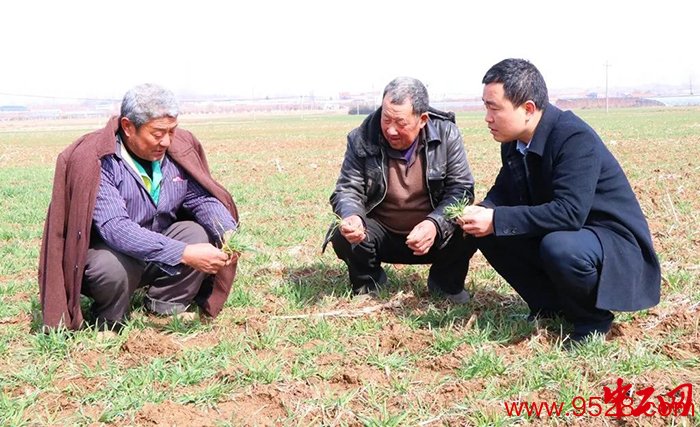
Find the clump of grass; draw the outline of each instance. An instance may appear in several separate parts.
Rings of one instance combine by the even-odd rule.
[[[333,212],[333,217],[330,224],[325,236],[321,249],[321,253],[323,254],[328,244],[331,240],[336,231],[340,226],[343,220],[337,213]]]
[[[463,215],[466,208],[471,205],[473,199],[466,197],[455,201],[449,205],[443,210],[443,214],[448,220],[452,221],[456,220]]]
[[[230,257],[235,256],[233,255],[239,256],[243,253],[248,252],[254,252],[254,248],[252,244],[250,244],[248,239],[240,233],[240,229],[237,229],[224,233],[221,239],[221,250]]]
[[[219,238],[222,251],[230,257],[235,256],[233,255],[239,256],[243,253],[248,252],[254,252],[254,247],[246,236],[241,234],[239,226],[233,230],[225,230],[222,223],[218,222],[219,228],[222,230],[219,234]]]
[[[328,234],[332,236],[339,227],[342,222],[342,219],[338,214],[334,212],[333,217],[330,224]]]

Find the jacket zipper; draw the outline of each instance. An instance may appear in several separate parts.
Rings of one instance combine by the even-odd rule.
[[[382,196],[380,200],[376,203],[371,208],[367,210],[367,213],[371,212],[374,208],[378,206],[385,198],[388,190],[388,184],[387,179],[385,174],[384,161],[384,151],[380,149],[381,159],[380,167],[383,183],[384,181],[384,191]]]
[[[433,201],[432,192],[430,186],[429,171],[431,162],[429,158],[429,152],[428,147],[429,141],[426,141],[424,147],[426,162],[425,179],[426,177],[426,187],[428,191],[429,199],[432,208],[434,211],[436,207]]]

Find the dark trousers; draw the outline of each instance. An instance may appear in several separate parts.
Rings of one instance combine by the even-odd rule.
[[[422,256],[416,256],[406,244],[406,235],[395,233],[389,230],[376,220],[367,217],[366,222],[366,238],[362,242],[352,245],[336,230],[331,240],[336,255],[347,264],[349,277],[353,289],[381,284],[385,277],[381,262],[404,264],[431,264],[428,281],[432,289],[438,289],[449,294],[457,294],[462,291],[469,266],[469,260],[477,249],[472,239],[463,239],[461,231],[457,230],[444,248],[439,249],[439,240],[435,243],[428,253]]]
[[[93,299],[92,311],[98,326],[117,327],[122,325],[128,313],[131,297],[137,288],[148,286],[145,301],[146,309],[159,314],[175,314],[185,311],[198,292],[206,274],[181,264],[179,274],[171,275],[167,274],[154,263],[143,262],[111,249],[103,243],[98,243],[88,250],[86,266],[81,293]],[[199,224],[191,221],[174,222],[163,234],[173,239],[190,244],[210,242],[207,233]]]
[[[575,333],[584,334],[595,331],[607,332],[614,317],[610,311],[596,308],[598,283],[603,257],[603,249],[596,235],[590,230],[582,229],[578,231],[561,231],[549,233],[543,238],[520,239],[522,238],[486,236],[475,240],[478,247],[491,265],[516,291],[525,301],[533,314],[543,311],[560,312],[574,325]]]

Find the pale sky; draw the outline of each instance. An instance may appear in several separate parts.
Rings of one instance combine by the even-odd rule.
[[[381,90],[394,76],[407,75],[422,79],[435,99],[445,94],[481,95],[483,74],[493,64],[507,57],[527,58],[541,70],[551,91],[575,87],[601,91],[605,84],[605,63],[609,61],[609,84],[611,88],[661,84],[690,86],[691,80],[696,94],[700,92],[700,3],[690,0],[643,1],[588,0],[584,2],[519,0],[443,1],[392,0],[310,1],[251,0],[227,2],[223,0],[173,1],[21,1],[3,2],[0,8],[0,36],[2,55],[0,70],[0,105],[6,93],[62,97],[121,98],[129,87],[146,81],[161,84],[182,97],[193,95],[219,95],[257,97],[281,95],[336,95],[340,91]]]

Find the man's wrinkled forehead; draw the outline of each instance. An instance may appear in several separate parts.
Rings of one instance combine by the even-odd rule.
[[[416,115],[413,109],[413,106],[410,99],[407,97],[403,102],[399,103],[394,103],[388,96],[383,100],[382,111],[383,116],[392,118],[399,117],[403,117],[412,115]]]
[[[159,118],[152,119],[145,123],[144,126],[151,130],[155,131],[159,131],[168,132],[174,129],[178,126],[178,122],[177,117],[164,116]]]

